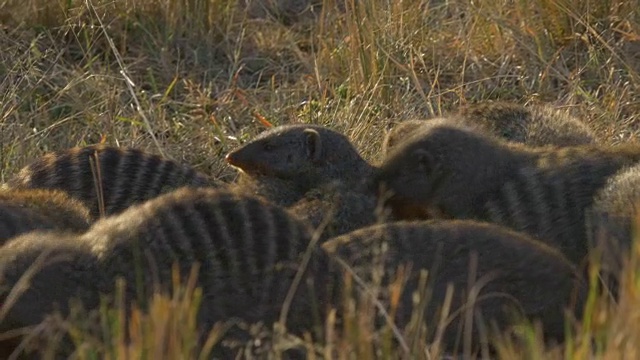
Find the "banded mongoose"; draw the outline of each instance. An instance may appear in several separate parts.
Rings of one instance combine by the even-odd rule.
[[[218,186],[214,181],[190,167],[135,148],[121,148],[102,145],[82,146],[46,154],[25,167],[8,182],[11,188],[33,188],[56,189],[64,191],[83,202],[89,209],[92,217],[97,218],[101,215],[117,214],[133,204],[150,199],[162,193],[184,186]]]
[[[200,263],[197,285],[202,287],[203,299],[198,319],[203,330],[210,328],[216,321],[238,319],[251,323],[261,321],[272,323],[277,319],[285,297],[299,266],[300,258],[310,242],[310,229],[281,208],[256,197],[241,195],[227,190],[204,188],[182,188],[129,208],[120,214],[99,220],[85,234],[77,236],[52,232],[32,232],[13,239],[0,249],[0,276],[5,291],[12,287],[41,254],[49,253],[65,259],[52,264],[46,263],[30,282],[30,286],[10,309],[4,321],[0,323],[0,331],[12,327],[36,324],[57,306],[65,316],[69,310],[67,303],[71,297],[79,296],[88,310],[97,308],[99,294],[113,293],[115,278],[125,278],[127,300],[145,301],[154,288],[169,289],[172,283],[171,266],[176,261],[184,283],[194,263]],[[292,331],[313,321],[309,296],[304,295],[306,284],[303,280],[292,301],[287,324]],[[142,299],[137,298],[139,288],[144,293]],[[6,295],[0,297],[0,305],[5,303]],[[137,276],[141,276],[142,284],[136,283]]]
[[[286,206],[294,203],[310,190],[337,181],[347,186],[359,187],[369,178],[374,169],[361,155],[345,135],[323,126],[307,124],[290,124],[276,127],[260,134],[254,139],[228,154],[226,158],[228,163],[256,181],[271,183],[275,179],[278,190],[274,190],[272,185],[270,200]],[[283,194],[277,194],[279,189]]]
[[[631,145],[611,147],[589,145],[555,148],[549,147],[533,148],[499,139],[459,125],[444,125],[424,129],[394,150],[381,166],[373,184],[382,184],[394,194],[395,202],[421,206],[448,217],[466,219],[476,219],[494,222],[525,232],[560,249],[572,261],[581,263],[588,250],[585,225],[585,210],[592,204],[595,193],[603,186],[608,178],[619,170],[640,160],[640,147]]]
[[[73,199],[62,191],[41,189],[0,189],[0,247],[9,239],[22,233],[38,229],[56,229],[79,233],[86,231],[89,227],[91,220],[88,209],[77,200]]]
[[[596,194],[593,206],[588,213],[587,221],[591,245],[601,251],[602,269],[607,274],[617,277],[623,269],[625,259],[628,259],[632,246],[640,234],[640,164],[623,169],[608,180],[603,188]]]
[[[556,146],[570,146],[596,143],[596,136],[587,124],[561,110],[545,104],[524,106],[516,103],[502,101],[477,103],[462,107],[457,111],[446,116],[427,120],[410,120],[399,123],[387,133],[383,146],[383,153],[387,154],[395,146],[421,127],[438,125],[444,122],[450,122],[464,124],[485,133],[514,142],[536,147],[551,145]]]
[[[377,273],[375,264],[382,265],[382,288],[397,276],[396,270],[399,265],[411,265],[410,271],[401,296],[395,320],[400,329],[407,325],[413,312],[414,295],[419,288],[419,273],[422,268],[428,271],[428,289],[432,292],[423,314],[431,339],[442,315],[439,310],[443,304],[449,283],[455,286],[449,316],[453,319],[442,338],[447,350],[455,350],[465,318],[464,306],[473,304],[467,301],[471,298],[476,298],[473,322],[473,344],[479,344],[478,321],[480,315],[489,330],[493,321],[502,332],[515,324],[512,311],[524,316],[528,319],[541,322],[545,336],[549,339],[562,340],[565,331],[564,308],[572,308],[575,316],[580,317],[586,294],[585,282],[572,264],[556,250],[520,233],[497,225],[467,220],[430,220],[409,222],[403,221],[376,225],[358,230],[332,239],[321,246],[334,259],[341,259],[361,278],[369,283]],[[476,255],[476,268],[470,265]],[[383,295],[382,299],[388,306],[388,297]]]
[[[280,126],[262,133],[253,140],[226,156],[229,164],[239,169],[243,174],[239,181],[239,185],[283,206],[289,207],[291,212],[317,228],[330,213],[334,214],[322,235],[323,239],[350,231],[362,226],[375,223],[380,216],[376,215],[377,200],[374,192],[367,187],[375,168],[360,156],[358,151],[345,135],[323,126],[302,124]]]
[[[536,104],[525,106],[512,102],[498,101],[496,102],[483,102],[461,107],[456,114],[470,123],[475,123],[484,128],[490,133],[508,140],[536,147],[551,145],[558,146],[569,146],[596,143],[596,137],[592,129],[581,120],[547,104]]]

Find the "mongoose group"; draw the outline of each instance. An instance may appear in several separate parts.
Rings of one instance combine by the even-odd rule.
[[[422,318],[427,325],[436,323],[449,286],[454,288],[451,312],[443,343],[448,352],[459,351],[460,335],[470,329],[474,352],[524,319],[541,323],[545,338],[561,342],[565,334],[565,313],[579,319],[586,297],[585,260],[591,248],[607,248],[606,260],[610,271],[620,271],[620,263],[630,247],[635,208],[640,146],[629,145],[610,147],[599,144],[586,124],[548,106],[525,106],[502,102],[472,105],[442,118],[402,122],[388,133],[381,151],[386,157],[378,166],[366,161],[346,135],[323,126],[306,124],[277,126],[227,154],[228,164],[241,171],[235,184],[218,181],[187,166],[137,149],[91,146],[47,154],[21,170],[0,193],[0,332],[38,324],[54,311],[69,315],[69,300],[80,300],[86,310],[96,310],[102,297],[113,293],[117,277],[126,279],[126,300],[143,302],[154,291],[172,291],[171,265],[177,264],[181,277],[186,277],[196,263],[203,300],[197,319],[203,334],[219,321],[263,322],[268,325],[278,321],[286,297],[292,295],[284,325],[297,336],[320,325],[331,309],[339,310],[340,291],[347,272],[371,284],[379,280],[376,271],[382,271],[381,303],[390,304],[387,288],[399,267],[408,267],[407,281],[393,322],[401,329],[410,323],[421,270],[429,270],[430,300]],[[31,277],[26,288],[13,289],[25,275]],[[470,324],[463,313],[470,310],[475,314]],[[606,246],[609,234],[619,247]],[[244,337],[239,329],[228,336]],[[28,271],[35,263],[40,267],[33,273]],[[293,281],[299,271],[303,281]]]

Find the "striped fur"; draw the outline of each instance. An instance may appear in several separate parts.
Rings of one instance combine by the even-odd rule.
[[[478,217],[496,223],[508,226],[514,229],[526,232],[557,247],[568,257],[576,263],[582,262],[590,249],[586,224],[587,214],[594,201],[594,196],[619,169],[630,163],[621,158],[603,157],[598,162],[581,159],[561,165],[554,169],[546,167],[540,168],[528,167],[518,170],[513,177],[502,186],[497,193],[485,195],[485,209],[478,209]]]
[[[459,123],[473,128],[480,132],[513,142],[525,144],[531,146],[572,146],[584,144],[596,144],[596,137],[592,130],[582,121],[548,105],[539,105],[523,106],[515,103],[505,102],[487,102],[474,104],[463,107],[456,113],[452,113],[443,118],[442,117],[425,120],[410,120],[401,122],[394,126],[387,134],[383,143],[382,153],[387,154],[400,143],[407,139],[419,129],[449,123],[454,124]]]
[[[557,148],[529,148],[522,145],[508,143],[460,126],[443,126],[431,128],[417,134],[409,141],[396,149],[383,164],[375,182],[382,183],[395,194],[398,203],[407,203],[433,209],[452,218],[487,220],[525,232],[560,249],[570,259],[575,262],[582,261],[588,250],[585,225],[585,212],[592,204],[595,193],[603,186],[608,178],[622,168],[640,161],[640,147],[634,146],[603,147],[595,146],[581,146]]]
[[[82,201],[90,210],[92,217],[97,218],[102,214],[99,200],[103,200],[104,215],[117,214],[132,205],[157,196],[162,193],[187,185],[196,186],[214,185],[213,181],[190,167],[134,148],[121,148],[99,145],[79,147],[47,154],[39,158],[24,168],[8,182],[11,188],[32,188],[59,189]],[[97,169],[96,164],[99,164],[99,174],[93,169]],[[99,186],[95,179],[100,179]]]
[[[369,282],[378,274],[383,275],[382,286],[388,285],[398,274],[395,270],[401,265],[411,265],[409,275],[401,295],[396,320],[400,327],[407,325],[411,316],[417,312],[413,307],[414,294],[419,288],[419,273],[421,269],[429,271],[428,286],[431,296],[424,312],[430,341],[441,315],[440,311],[449,283],[455,287],[449,317],[467,303],[472,285],[478,292],[475,308],[486,322],[496,322],[500,330],[505,330],[514,323],[509,311],[517,311],[528,319],[541,321],[546,336],[560,341],[564,334],[563,308],[573,306],[578,317],[586,294],[584,282],[572,264],[556,250],[536,241],[525,235],[496,225],[466,220],[432,220],[381,224],[358,230],[330,240],[321,246],[335,259],[342,259],[357,275]],[[457,340],[464,322],[464,314],[457,313],[442,338],[447,350],[455,350]],[[479,344],[477,314],[474,320],[473,344]],[[379,274],[371,264],[381,264],[385,272]],[[477,267],[471,267],[473,256],[477,256]],[[383,296],[384,301],[388,302],[388,297]]]
[[[224,190],[182,188],[133,207],[118,215],[99,220],[83,235],[74,237],[57,233],[32,233],[13,239],[0,250],[0,268],[6,284],[14,284],[38,255],[48,251],[61,255],[69,254],[68,260],[38,272],[31,282],[31,286],[8,315],[8,323],[14,325],[32,325],[53,309],[53,303],[57,302],[67,314],[67,299],[79,293],[86,308],[96,308],[98,293],[111,294],[114,289],[114,279],[122,276],[126,281],[126,293],[129,301],[137,297],[136,273],[143,274],[143,302],[156,287],[167,290],[171,287],[171,265],[176,262],[184,280],[195,262],[200,264],[198,284],[203,289],[203,301],[198,318],[200,324],[205,331],[217,321],[237,318],[250,323],[261,321],[268,323],[276,320],[299,264],[300,258],[310,242],[310,230],[281,208],[254,197],[241,195]],[[293,302],[288,324],[293,331],[310,323],[308,297],[299,291]]]
[[[596,137],[592,130],[583,122],[565,112],[544,104],[524,106],[516,103],[499,101],[497,102],[487,102],[472,104],[461,108],[456,115],[462,118],[467,124],[476,124],[481,128],[486,129],[489,133],[507,140],[532,146],[544,146],[548,145],[563,146],[571,146],[596,143]]]
[[[79,233],[89,229],[90,219],[88,209],[80,202],[69,197],[66,193],[55,190],[34,189],[16,190],[8,190],[2,189],[0,193],[0,246],[9,239],[25,232],[38,229],[56,229]]]

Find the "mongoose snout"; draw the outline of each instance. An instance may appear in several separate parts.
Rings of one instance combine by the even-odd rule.
[[[228,164],[237,169],[251,176],[269,176],[273,175],[269,170],[269,168],[265,166],[261,163],[253,160],[253,156],[247,156],[247,152],[240,148],[240,149],[233,151],[229,153],[225,156],[225,160]]]

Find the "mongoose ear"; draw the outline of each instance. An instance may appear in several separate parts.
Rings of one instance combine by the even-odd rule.
[[[319,134],[315,129],[308,128],[303,131],[306,137],[306,147],[307,157],[314,162],[320,161],[322,146],[321,138]]]

